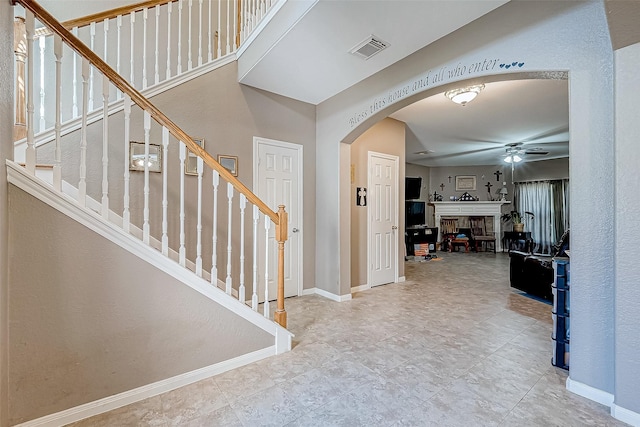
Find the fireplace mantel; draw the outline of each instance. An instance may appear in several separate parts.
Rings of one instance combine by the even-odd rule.
[[[442,241],[442,230],[440,224],[441,216],[492,216],[494,221],[494,230],[496,238],[496,250],[502,251],[502,235],[500,218],[502,213],[501,210],[502,205],[512,203],[508,201],[443,201],[441,202],[431,202],[428,204],[434,206],[435,210],[435,224],[439,229],[439,241]]]

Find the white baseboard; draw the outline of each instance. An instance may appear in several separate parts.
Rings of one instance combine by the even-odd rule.
[[[354,293],[365,291],[372,288],[368,284],[364,284],[359,286],[353,287],[352,286],[351,291],[352,295]]]
[[[122,407],[202,380],[257,361],[276,354],[276,347],[272,346],[259,350],[238,357],[182,374],[115,395],[104,398],[20,424],[14,427],[34,427],[38,426],[55,427],[61,426],[78,421]]]
[[[316,294],[316,289],[315,287],[313,288],[304,289],[303,288],[302,293],[303,296],[308,295],[312,295]]]
[[[400,276],[398,279],[397,283],[402,283],[406,281],[406,277],[404,276]]]
[[[571,379],[569,376],[566,381],[566,388],[571,392],[606,406],[611,407],[614,401],[614,395],[610,393],[604,391]]]
[[[640,427],[640,413],[635,412],[622,407],[615,404],[611,405],[611,415],[615,418],[632,426],[636,427]]]
[[[351,294],[343,295],[337,295],[321,289],[317,288],[315,288],[315,294],[316,294],[334,301],[338,302],[342,302],[347,301],[352,299],[352,298]]]

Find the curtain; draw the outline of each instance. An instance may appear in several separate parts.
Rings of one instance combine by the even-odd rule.
[[[554,245],[569,227],[569,193],[568,180],[555,180],[553,181],[540,181],[515,183],[514,192],[514,205],[518,211],[524,215],[525,231],[529,231],[534,242],[534,252],[546,254],[550,254]],[[525,211],[533,213],[535,218],[523,214]]]

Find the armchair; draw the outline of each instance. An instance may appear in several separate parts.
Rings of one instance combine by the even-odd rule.
[[[551,287],[554,280],[554,275],[552,261],[553,257],[562,257],[567,256],[566,251],[569,250],[569,229],[562,236],[559,242],[553,248],[551,255],[535,255],[531,253],[518,251],[512,251],[509,253],[510,259],[510,283],[511,287],[521,290],[529,294],[551,301],[553,298]]]

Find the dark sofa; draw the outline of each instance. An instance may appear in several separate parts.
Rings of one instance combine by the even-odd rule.
[[[529,294],[543,298],[552,302],[553,297],[551,289],[554,278],[552,262],[553,257],[567,257],[565,251],[569,249],[569,229],[562,236],[559,242],[553,247],[551,255],[535,255],[531,253],[519,251],[512,251],[509,253],[510,257],[510,281],[511,287],[521,290]]]

